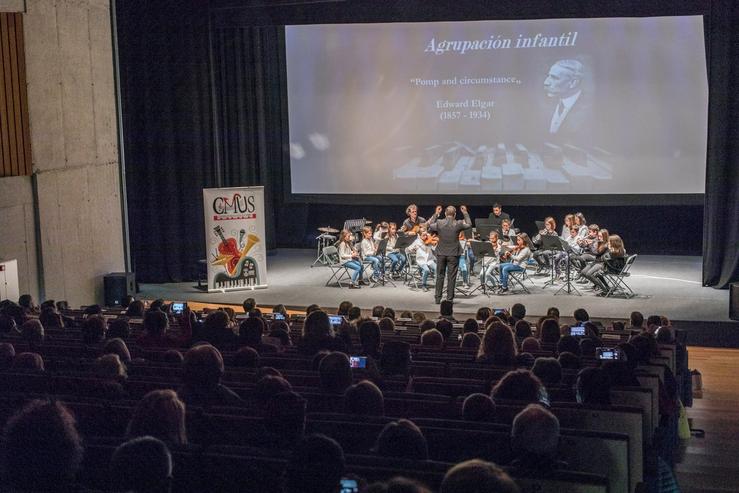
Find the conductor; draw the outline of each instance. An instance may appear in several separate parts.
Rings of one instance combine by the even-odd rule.
[[[447,300],[453,301],[454,297],[459,258],[463,254],[459,239],[460,231],[473,227],[465,205],[459,206],[464,218],[464,220],[456,220],[456,208],[450,205],[445,208],[443,220],[438,218],[442,211],[442,206],[438,205],[435,212],[427,222],[430,231],[437,232],[439,239],[436,248],[437,265],[435,293],[435,304],[441,304],[445,272],[447,277]]]

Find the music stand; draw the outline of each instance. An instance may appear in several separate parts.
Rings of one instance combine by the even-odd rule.
[[[542,221],[535,221],[536,227],[537,227],[537,231],[539,232],[546,229],[545,227],[545,223]]]
[[[495,253],[492,244],[487,241],[469,241],[470,247],[475,256],[480,259],[481,265],[484,265],[484,261],[485,257],[494,257]],[[484,279],[482,279],[481,284],[468,293],[471,295],[481,289],[484,295],[488,296],[486,288],[486,284]]]
[[[551,275],[550,280],[544,283],[544,287],[555,284],[555,271],[554,260],[555,252],[560,252],[565,251],[562,245],[562,241],[560,237],[556,235],[541,235],[542,245],[542,250],[549,252],[550,257],[551,269],[550,267]]]
[[[397,239],[395,244],[395,248],[404,255],[406,259],[405,266],[405,283],[408,279],[409,267],[409,260],[405,250],[419,237],[416,235],[399,235]]]
[[[386,279],[387,274],[387,270],[385,264],[386,253],[388,238],[386,237],[380,241],[375,251],[375,256],[380,258],[381,268],[382,270],[377,280],[373,283],[372,288],[380,284],[384,286],[386,282],[392,284],[395,288],[395,285],[392,279]]]
[[[478,231],[481,226],[487,226],[485,225],[493,226],[493,225],[489,220],[488,218],[475,218],[474,221],[474,226],[478,229]]]
[[[479,234],[480,241],[487,241],[488,238],[491,231],[497,231],[500,239],[501,233],[500,227],[490,224],[483,224],[479,226],[478,225],[477,230]]]
[[[570,256],[573,252],[572,247],[563,239],[559,238],[563,248],[563,251],[567,252],[566,265],[565,269],[566,271],[566,282],[558,291],[553,294],[556,295],[563,291],[567,294],[572,294],[573,290],[579,297],[581,294],[574,284],[572,283],[571,276],[571,263]]]

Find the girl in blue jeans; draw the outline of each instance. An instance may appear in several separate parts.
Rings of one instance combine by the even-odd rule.
[[[353,236],[351,232],[345,229],[340,232],[340,240],[338,247],[339,258],[342,265],[353,271],[352,276],[352,280],[350,288],[357,289],[360,287],[358,282],[363,273],[363,266],[358,253],[353,248],[352,244]]]
[[[517,272],[525,270],[528,260],[532,257],[531,242],[529,236],[525,233],[519,233],[516,238],[516,244],[511,251],[506,253],[506,257],[510,259],[510,262],[500,264],[500,282],[501,286],[498,292],[503,293],[508,292],[508,280],[511,272]]]

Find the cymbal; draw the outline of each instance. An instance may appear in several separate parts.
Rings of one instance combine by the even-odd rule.
[[[316,229],[319,231],[325,233],[338,233],[339,231],[338,229],[332,228],[329,226],[327,227],[320,227]]]
[[[365,221],[365,225],[370,225],[372,224],[372,220],[366,219]]]

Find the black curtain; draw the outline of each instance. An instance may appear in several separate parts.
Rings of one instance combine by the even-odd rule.
[[[175,282],[194,278],[197,260],[205,256],[203,231],[202,188],[217,185],[217,170],[213,157],[211,88],[208,58],[208,15],[198,2],[189,3],[175,0],[127,0],[117,2],[117,16],[128,209],[133,269],[141,282]]]
[[[712,3],[709,51],[709,88],[710,92],[707,171],[704,217],[703,264],[703,285],[726,289],[730,283],[739,281],[739,144],[739,124],[739,86],[735,80],[739,75],[739,31],[737,27],[739,16],[739,5],[733,0],[717,0]]]

